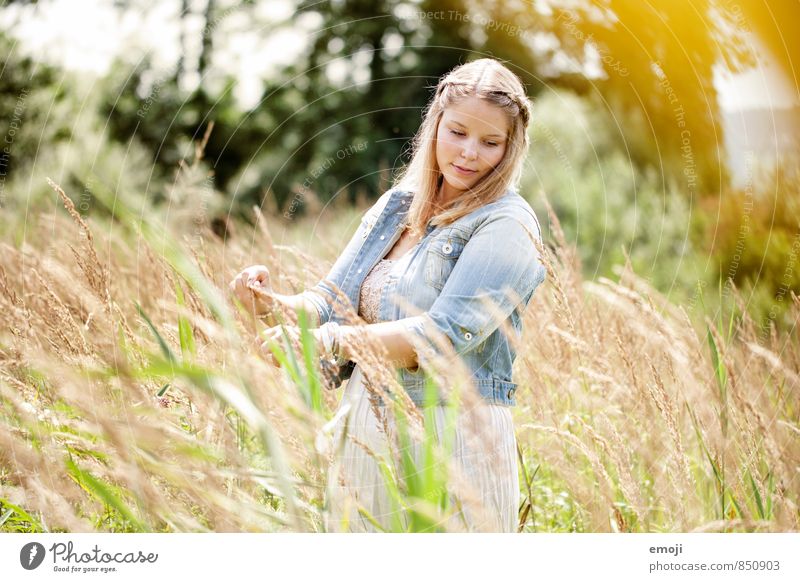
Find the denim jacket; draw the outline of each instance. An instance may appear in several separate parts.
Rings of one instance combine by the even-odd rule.
[[[498,199],[445,226],[434,227],[429,224],[422,240],[394,265],[382,294],[379,311],[379,321],[402,321],[414,338],[420,362],[419,369],[400,369],[400,381],[416,405],[422,404],[425,378],[423,367],[424,353],[430,355],[435,345],[430,325],[446,336],[463,362],[471,372],[475,386],[482,398],[493,404],[514,405],[517,385],[512,381],[512,365],[516,356],[503,328],[506,320],[517,337],[522,333],[522,314],[537,286],[544,280],[546,271],[532,237],[541,242],[541,228],[532,207],[511,188]],[[320,324],[330,321],[343,322],[341,309],[335,307],[338,301],[332,287],[337,286],[348,299],[351,306],[357,313],[362,282],[375,264],[385,256],[402,234],[403,224],[414,193],[391,188],[364,215],[357,230],[325,279],[303,294],[318,309]],[[353,362],[340,369],[337,385],[353,373]]]

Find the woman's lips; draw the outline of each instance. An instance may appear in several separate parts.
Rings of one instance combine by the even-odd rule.
[[[477,170],[470,170],[459,166],[454,164],[452,164],[452,165],[456,171],[458,173],[462,175],[470,175],[474,174]]]

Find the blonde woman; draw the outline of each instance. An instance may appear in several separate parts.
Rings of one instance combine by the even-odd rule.
[[[510,407],[516,403],[512,367],[516,355],[508,335],[522,333],[522,313],[545,274],[534,240],[541,241],[541,229],[532,208],[516,191],[528,144],[527,130],[532,110],[521,82],[509,69],[494,59],[481,59],[459,66],[441,78],[416,136],[412,159],[398,180],[364,216],[359,227],[325,279],[299,295],[288,296],[271,293],[267,268],[258,265],[244,270],[230,283],[235,296],[259,314],[270,314],[277,302],[294,310],[304,309],[315,317],[315,335],[324,354],[341,365],[336,384],[349,377],[341,403],[337,436],[344,440],[339,473],[331,478],[331,530],[344,525],[359,532],[391,527],[393,506],[375,455],[387,453],[390,436],[379,406],[373,406],[364,373],[347,348],[357,334],[366,334],[384,348],[412,402],[422,407],[425,369],[433,354],[445,354],[435,337],[444,337],[470,375],[481,405],[462,412],[456,424],[453,451],[454,480],[467,484],[466,502],[451,525],[474,531],[516,531],[519,495],[515,439]],[[343,299],[368,325],[345,325]],[[268,343],[281,339],[280,327],[267,329],[261,348],[269,355]],[[446,408],[435,406],[436,431],[444,430]],[[267,295],[249,290],[255,285]]]

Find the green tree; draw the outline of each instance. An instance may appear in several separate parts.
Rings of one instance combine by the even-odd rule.
[[[716,193],[727,182],[720,119],[712,68],[723,54],[735,50],[735,45],[722,45],[719,33],[720,20],[714,18],[708,0],[679,0],[654,4],[621,0],[593,1],[576,4],[563,2],[552,16],[552,27],[564,50],[583,63],[592,62],[605,72],[602,76],[592,81],[589,91],[599,93],[618,119],[631,157],[639,166],[652,165],[663,167],[663,172],[680,179],[683,193],[691,198],[706,193]]]

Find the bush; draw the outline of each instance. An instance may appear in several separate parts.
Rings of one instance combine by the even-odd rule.
[[[543,208],[536,193],[543,190],[561,222],[568,241],[576,246],[588,277],[610,276],[615,265],[624,264],[627,253],[635,271],[660,290],[677,299],[685,299],[698,280],[705,276],[701,271],[701,259],[695,248],[691,205],[677,188],[677,181],[651,168],[638,167],[631,159],[618,122],[601,102],[563,92],[550,92],[535,102],[531,136],[532,144],[529,170],[523,182],[523,192],[531,198],[535,207]]]
[[[714,257],[721,281],[731,281],[742,290],[750,313],[766,328],[772,320],[779,326],[790,326],[792,321],[783,321],[783,315],[791,301],[791,293],[800,294],[800,192],[800,164],[797,159],[785,157],[774,171],[755,176],[744,188],[730,191],[713,207],[706,210],[706,214],[717,219],[707,221],[705,228],[706,246]]]

